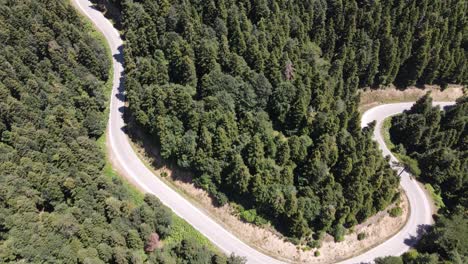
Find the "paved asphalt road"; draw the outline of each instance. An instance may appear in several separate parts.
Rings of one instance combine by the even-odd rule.
[[[223,251],[228,254],[232,252],[238,255],[247,257],[249,263],[260,263],[264,264],[285,263],[268,256],[250,247],[214,221],[207,215],[165,184],[148,169],[140,160],[130,145],[129,140],[123,129],[125,125],[122,115],[125,105],[124,89],[122,80],[123,68],[122,40],[119,33],[107,19],[99,12],[91,7],[91,3],[87,0],[72,0],[76,8],[82,13],[87,16],[104,35],[108,42],[114,57],[113,62],[114,76],[108,128],[108,144],[113,160],[129,180],[145,191],[155,195],[178,215],[189,223]],[[370,262],[377,257],[391,255],[399,255],[406,251],[414,241],[418,228],[432,223],[431,212],[429,202],[425,194],[414,180],[411,180],[407,173],[402,173],[401,185],[407,193],[411,208],[410,218],[406,226],[394,236],[378,246],[360,255],[347,260],[340,263],[353,263]],[[391,155],[384,143],[378,129],[385,118],[398,113],[410,107],[412,103],[403,103],[401,104],[392,104],[379,106],[367,111],[363,116],[362,121],[363,126],[373,120],[377,120],[377,128],[374,135],[385,155]],[[392,155],[392,160],[396,159]]]

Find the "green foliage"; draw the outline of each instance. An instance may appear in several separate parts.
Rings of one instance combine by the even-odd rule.
[[[419,164],[421,180],[431,185],[435,191],[432,193],[440,193],[444,204],[451,209],[459,205],[467,207],[466,193],[468,181],[467,177],[468,173],[466,165],[468,161],[467,151],[468,111],[468,98],[464,97],[458,100],[455,106],[448,107],[442,112],[439,107],[432,107],[432,100],[430,96],[426,95],[419,100],[411,109],[397,116],[392,119],[392,126],[390,130],[391,140],[396,144],[403,144],[409,157]],[[437,204],[441,205],[440,200]]]
[[[398,159],[403,163],[405,170],[406,170],[411,174],[417,177],[421,175],[421,168],[420,170],[418,161],[405,155],[398,155]]]
[[[405,147],[401,143],[397,145],[394,144],[391,139],[390,130],[392,126],[392,121],[394,117],[390,117],[385,119],[382,126],[382,135],[385,143],[388,148],[392,151],[395,156],[407,171],[414,176],[418,176],[422,173],[419,167],[418,161],[406,155],[406,151]]]
[[[388,148],[390,150],[396,155],[401,155],[401,149],[398,147],[392,142],[390,134],[390,129],[392,125],[392,119],[395,117],[388,117],[383,121],[382,126],[381,133],[384,140],[385,144]]]
[[[240,257],[233,254],[231,254],[228,258],[226,264],[245,264],[247,262],[245,257]],[[218,262],[221,263],[223,262]]]
[[[430,195],[435,204],[438,209],[445,207],[445,205],[444,203],[441,195],[435,191],[431,184],[428,183],[424,185],[425,187],[425,188]]]
[[[342,226],[344,225],[337,225],[334,230],[333,233],[333,235],[335,242],[342,242],[344,239],[345,233],[346,235],[346,229]]]
[[[212,260],[215,256],[206,248],[198,243],[194,240],[184,240],[172,251],[177,255],[178,263],[187,264],[199,264],[212,263]]]
[[[315,258],[316,257],[319,257],[320,255],[320,251],[316,250],[314,253]]]
[[[432,107],[432,100],[428,94],[422,98],[409,110],[400,115],[394,117],[391,122],[390,135],[392,141],[396,144],[402,144],[410,157],[418,161],[421,171],[420,179],[425,182],[426,188],[433,198],[442,215],[438,216],[434,227],[424,234],[416,247],[418,251],[414,251],[404,254],[401,260],[406,264],[421,263],[466,263],[468,259],[468,250],[466,236],[468,225],[466,212],[467,200],[466,192],[467,188],[467,161],[468,101],[466,97],[459,99],[455,105],[448,107],[443,112],[437,107]]]
[[[403,211],[402,211],[401,207],[394,207],[392,208],[388,211],[388,212],[391,217],[397,217],[401,216]]]
[[[307,242],[307,246],[311,248],[320,248],[321,246],[321,244],[319,240],[310,240]]]
[[[245,221],[249,223],[254,223],[257,217],[257,214],[255,209],[250,209],[252,210],[245,210],[240,213],[240,218]]]
[[[419,253],[415,250],[412,249],[402,255],[403,262],[406,264],[431,264],[442,263],[438,260],[438,256],[435,254]]]
[[[208,248],[214,252],[218,252],[218,249],[214,247],[208,239],[202,235],[197,231],[189,224],[184,220],[174,215],[173,214],[172,221],[171,232],[163,241],[166,246],[170,248],[178,245],[184,240],[188,240],[195,241],[201,246]]]
[[[127,240],[128,247],[134,249],[139,249],[143,248],[143,242],[140,237],[140,235],[137,230],[133,229],[128,231]]]
[[[256,217],[245,215],[248,222],[263,223],[269,221],[286,235],[301,239],[314,232],[332,232],[341,222],[349,228],[388,206],[397,190],[398,178],[371,139],[370,129],[361,132],[359,121],[357,87],[393,81],[410,57],[416,62],[430,60],[426,46],[404,37],[405,53],[397,49],[398,36],[415,27],[414,22],[406,22],[404,31],[389,15],[407,17],[403,10],[418,10],[423,8],[415,4],[409,8],[404,4],[394,5],[377,2],[361,6],[353,1],[338,5],[324,1],[184,1],[165,1],[163,6],[137,0],[122,1],[123,27],[126,39],[126,84],[130,110],[138,124],[149,132],[159,143],[163,157],[193,172],[196,184],[210,193],[219,206],[232,200],[256,211]],[[441,77],[437,73],[434,78],[459,80],[465,73]],[[410,53],[410,48],[422,46],[421,57]],[[380,17],[385,14],[385,24],[370,21],[374,15]],[[405,81],[425,72],[423,67],[407,78],[400,74]],[[421,23],[428,26],[433,18],[421,16]],[[429,11],[436,8],[428,4]],[[455,45],[450,51],[460,49]],[[390,55],[382,49],[393,51]]]
[[[468,231],[468,218],[465,210],[461,208],[458,208],[448,216],[441,216],[436,222],[435,226],[425,235],[423,237],[417,247],[418,251],[426,253],[437,253],[441,259],[450,261],[454,263],[466,263],[468,260],[468,239],[466,235]]]
[[[388,257],[379,258],[375,259],[375,263],[378,264],[403,264],[403,259],[402,261],[401,257],[391,256],[386,256]]]
[[[392,259],[384,259],[376,260],[376,263],[393,263],[416,264],[458,263],[466,263],[468,260],[468,250],[466,234],[468,227],[468,219],[465,210],[459,207],[448,216],[442,216],[436,220],[436,224],[426,233],[422,237],[416,247],[417,250],[410,250],[397,259],[397,257],[392,257]],[[393,261],[391,262],[379,262],[381,261]]]
[[[144,242],[152,232],[168,239],[172,233],[172,213],[154,196],[141,194],[124,184],[106,161],[104,153],[105,136],[103,136],[110,79],[110,59],[103,44],[89,25],[84,23],[67,0],[47,1],[0,1],[0,66],[0,154],[0,263],[141,263],[151,256],[144,253]],[[166,263],[174,263],[183,257],[174,254],[185,247],[180,243],[163,249],[169,253],[161,254]],[[215,256],[214,250],[203,248],[193,254]]]

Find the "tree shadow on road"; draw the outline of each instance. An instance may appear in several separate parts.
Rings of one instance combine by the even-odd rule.
[[[411,235],[410,237],[405,239],[404,242],[407,245],[411,247],[414,247],[424,234],[426,234],[429,230],[431,226],[431,225],[424,224],[422,225],[418,225],[417,229],[417,233],[416,236]]]

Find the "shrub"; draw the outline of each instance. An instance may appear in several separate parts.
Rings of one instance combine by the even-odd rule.
[[[319,231],[313,234],[313,238],[316,240],[322,240],[324,237],[326,233],[322,230]]]
[[[397,217],[402,215],[402,209],[399,207],[393,207],[395,208],[391,208],[388,212],[391,217]]]
[[[425,184],[425,186],[426,190],[427,190],[434,201],[435,204],[437,208],[441,208],[445,207],[445,205],[441,196],[440,193],[435,190],[431,184]]]
[[[375,263],[378,264],[403,264],[401,257],[393,256],[385,256],[387,257],[379,258],[375,259]]]
[[[220,192],[216,192],[213,196],[214,196],[216,204],[216,206],[221,207],[228,203],[229,201],[227,197],[224,193]]]
[[[140,236],[137,230],[133,229],[130,229],[127,235],[127,244],[129,248],[134,249],[139,249],[143,247],[143,242],[140,238]]]
[[[257,215],[255,219],[255,224],[259,226],[267,225],[268,224],[268,220],[267,220],[264,218],[258,215]]]
[[[417,259],[419,255],[420,254],[416,251],[418,250],[411,249],[403,254],[402,257],[405,263],[413,261]]]
[[[344,236],[346,232],[346,230],[343,225],[340,224],[335,227],[333,235],[334,237],[335,242],[340,242],[344,240]]]
[[[287,237],[285,240],[295,245],[299,245],[300,244],[300,240],[297,238],[291,237]]]
[[[316,250],[314,253],[315,258],[316,257],[319,257],[320,255],[320,251]]]
[[[234,210],[237,215],[238,215],[245,210],[243,206],[239,204],[234,202],[230,202],[229,204],[232,209]]]
[[[401,192],[396,192],[392,199],[392,203],[399,203],[401,200]]]
[[[249,223],[254,223],[257,217],[257,214],[255,209],[249,209],[251,210],[246,210],[240,213],[240,218],[244,221],[248,222]]]
[[[311,248],[320,248],[321,244],[319,240],[311,240],[307,242],[307,245]]]
[[[362,232],[357,235],[357,239],[360,241],[366,238],[366,234]]]
[[[405,170],[406,168],[412,175],[417,177],[418,176],[421,174],[421,171],[419,167],[418,161],[407,156],[402,155],[398,155],[400,156],[398,157],[405,166]]]
[[[168,176],[168,173],[166,171],[162,171],[164,172],[161,172],[160,176],[164,178]]]
[[[399,143],[401,144],[399,144],[392,150],[395,152],[402,155],[406,155],[406,150],[403,145],[404,144]]]

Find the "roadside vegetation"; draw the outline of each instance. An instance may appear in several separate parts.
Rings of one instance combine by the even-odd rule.
[[[7,263],[185,263],[244,263],[240,258],[223,256],[191,227],[175,216],[154,196],[141,194],[123,183],[108,164],[103,150],[106,113],[110,83],[110,56],[98,35],[76,12],[67,0],[45,1],[24,0],[20,1],[0,1],[0,124],[0,263]]]
[[[468,262],[468,240],[466,235],[468,231],[467,199],[468,183],[468,101],[466,96],[458,99],[456,105],[448,107],[443,111],[438,107],[432,107],[432,99],[428,93],[416,102],[414,106],[409,110],[388,120],[384,126],[384,131],[388,131],[386,141],[397,155],[404,155],[418,163],[420,168],[419,180],[426,183],[426,188],[434,200],[439,210],[435,225],[425,232],[415,250],[406,253],[401,257],[390,257],[378,259],[376,263],[464,263]]]

